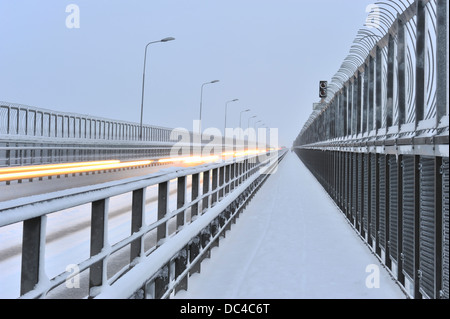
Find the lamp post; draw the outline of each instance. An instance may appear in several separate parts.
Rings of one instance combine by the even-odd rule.
[[[226,133],[227,121],[227,112],[228,104],[239,101],[239,99],[236,99],[226,102],[225,111],[225,117],[224,132],[224,137]]]
[[[256,114],[255,116],[250,117],[248,120],[248,125],[247,129],[248,133],[247,137],[248,137],[247,141],[250,141],[250,129],[249,131],[250,126],[250,122],[253,118],[257,118]]]
[[[249,112],[252,110],[248,109],[243,111],[240,113],[240,117],[239,128],[242,130],[240,131],[244,130],[242,128],[242,114],[245,113]],[[240,138],[242,138],[241,135]]]
[[[203,89],[205,85],[214,84],[220,82],[219,80],[213,80],[213,81],[202,84],[201,89],[200,105],[199,120],[200,121],[199,126],[199,134],[201,134],[201,130],[202,112],[202,105],[203,93]]]
[[[141,107],[140,126],[139,138],[142,142],[143,124],[143,109],[144,101],[145,83],[145,72],[146,66],[147,50],[149,45],[151,44],[163,42],[168,42],[176,39],[172,37],[168,37],[157,41],[149,42],[145,47],[144,61],[143,72],[142,88]]]
[[[258,129],[257,127],[259,123],[262,123],[262,120],[258,120],[260,121],[255,122],[254,126],[255,130],[255,135],[257,144],[258,144],[258,140],[259,138],[258,133]]]
[[[252,119],[258,117],[256,115],[251,117],[248,119],[248,128],[247,129],[251,128],[250,127],[250,122]]]

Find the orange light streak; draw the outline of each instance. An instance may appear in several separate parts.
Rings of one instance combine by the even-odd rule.
[[[117,160],[105,161],[100,161],[73,163],[54,164],[44,165],[39,165],[16,167],[0,168],[0,181],[8,181],[41,177],[64,175],[87,172],[98,171],[148,165],[154,162],[163,163],[172,163],[179,162],[190,166],[219,161],[223,157],[228,157],[232,156],[236,158],[252,155],[257,155],[265,152],[268,150],[260,150],[248,150],[240,152],[229,152],[223,153],[219,156],[193,156],[185,157],[165,158],[154,161],[150,160],[127,162],[121,162]]]
[[[0,181],[9,181],[23,179],[29,179],[33,178],[50,176],[70,174],[87,172],[114,169],[131,167],[138,166],[142,166],[151,164],[153,162],[148,160],[149,161],[142,161],[119,163],[98,165],[78,166],[80,167],[64,168],[49,169],[34,171],[30,171],[18,172],[12,173],[0,174]]]
[[[89,162],[67,163],[56,164],[40,165],[26,166],[14,167],[0,168],[0,174],[14,173],[32,171],[37,171],[54,169],[73,168],[85,166],[105,165],[110,164],[117,164],[121,162],[118,160],[111,160],[109,161],[97,161]]]

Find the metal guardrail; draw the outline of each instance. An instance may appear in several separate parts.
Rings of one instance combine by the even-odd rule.
[[[116,141],[140,141],[139,133],[140,125],[135,123],[113,120],[99,117],[95,117],[73,113],[65,113],[23,105],[5,102],[0,102],[0,135],[10,135],[16,138],[21,136],[26,137],[51,138],[52,140],[59,139],[72,139],[93,140]],[[170,142],[170,135],[173,129],[155,126],[144,125],[143,128],[143,134],[142,141],[147,141]]]
[[[294,143],[295,147],[315,147],[334,146],[341,143],[354,144],[350,146],[361,147],[377,143],[382,147],[385,140],[388,145],[432,145],[432,149],[424,147],[408,148],[403,147],[396,150],[401,153],[418,152],[417,155],[429,155],[448,156],[448,149],[438,145],[448,145],[449,115],[448,92],[448,2],[443,0],[418,0],[409,2],[401,1],[378,2],[379,6],[385,5],[381,21],[386,21],[380,32],[386,31],[380,35],[367,28],[359,31],[349,55],[331,82],[328,97],[323,102],[323,107],[313,112]],[[405,11],[398,11],[403,7]]]
[[[140,124],[72,113],[65,113],[0,101],[0,167],[47,164],[77,161],[89,161],[114,159],[121,160],[158,158],[170,156],[170,149],[176,144],[180,144],[178,139],[182,136],[185,141],[189,136],[189,144],[192,155],[200,154],[204,145],[211,146],[210,136],[206,136],[206,141],[201,139],[198,133],[194,133],[183,129],[176,129],[144,125],[142,139],[139,136]],[[246,141],[237,136],[225,137],[215,137],[216,143],[215,147],[234,148],[238,143],[245,145]],[[266,145],[257,145],[263,147]]]
[[[448,45],[448,0],[392,0],[378,3],[380,27],[374,32],[371,28],[360,29],[349,54],[331,83],[328,98],[322,101],[322,107],[315,110],[301,131],[293,146],[294,150],[321,183],[363,239],[412,298],[449,298],[449,158]]]
[[[194,168],[168,172],[100,185],[64,191],[35,197],[26,202],[22,200],[16,200],[0,203],[0,227],[23,222],[22,259],[20,298],[44,298],[52,294],[52,289],[61,287],[75,275],[68,270],[52,278],[46,278],[44,258],[46,245],[46,221],[48,216],[59,211],[84,204],[91,204],[90,239],[90,247],[89,258],[77,264],[79,272],[87,274],[89,281],[85,297],[122,298],[166,298],[180,290],[187,289],[188,278],[192,273],[199,272],[201,261],[209,255],[209,251],[225,233],[240,212],[277,163],[285,156],[286,150],[269,152],[262,157],[250,157],[229,162],[206,165]],[[131,232],[127,237],[114,244],[107,243],[109,203],[112,196],[132,192],[131,215]],[[147,224],[145,220],[145,200],[146,189],[157,185],[157,220]],[[108,274],[108,262],[113,254],[126,249],[128,263],[113,274]],[[170,181],[176,180],[176,210],[169,210]],[[145,238],[150,232],[156,232],[156,242],[152,245],[147,244]],[[187,198],[187,179],[191,180],[191,199]]]
[[[82,161],[101,160],[114,158],[120,160],[162,157],[170,156],[170,148],[177,141],[171,140],[171,133],[179,132],[173,129],[155,126],[144,126],[142,141],[139,137],[139,124],[72,113],[59,112],[28,106],[4,102],[0,102],[0,167],[17,166]]]

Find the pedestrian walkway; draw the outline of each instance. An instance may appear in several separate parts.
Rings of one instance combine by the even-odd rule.
[[[174,298],[199,299],[333,299],[393,299],[406,298],[399,287],[360,238],[317,181],[294,153],[289,153],[280,164],[276,173],[270,176],[224,239],[220,241],[220,247],[212,249],[211,258],[202,262],[201,274],[195,274],[190,278],[188,291],[179,292]]]

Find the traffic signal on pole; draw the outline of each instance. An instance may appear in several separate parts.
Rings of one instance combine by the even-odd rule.
[[[319,97],[322,98],[326,98],[327,96],[327,85],[328,87],[327,81],[320,81],[319,93]]]

